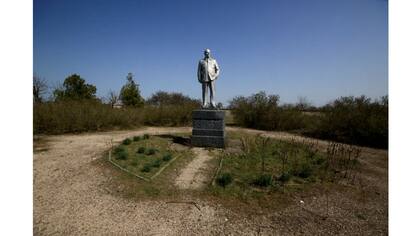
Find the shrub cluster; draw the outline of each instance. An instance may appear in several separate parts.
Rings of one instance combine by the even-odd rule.
[[[266,187],[271,185],[272,183],[272,176],[268,174],[262,174],[258,176],[253,182],[254,185],[262,187]]]
[[[267,96],[265,92],[259,92],[259,93],[246,97],[242,96],[236,97],[232,100],[230,102],[229,106],[232,111],[235,121],[240,126],[265,130],[295,130],[305,128],[305,115],[300,112],[297,107],[291,106],[279,106],[279,95],[269,95]]]
[[[153,167],[149,164],[145,164],[141,170],[141,172],[150,172],[152,168]]]
[[[158,150],[154,148],[149,148],[145,150],[145,154],[148,155],[154,155],[157,151],[158,153]]]
[[[121,160],[126,160],[128,157],[128,153],[126,149],[127,148],[125,148],[121,146],[117,146],[119,147],[115,148],[114,152],[116,156],[116,159]]]
[[[166,162],[166,161],[170,161],[172,159],[172,155],[170,154],[165,154],[162,159],[162,160]]]
[[[152,164],[152,167],[156,167],[156,168],[160,167],[160,166],[162,162],[160,159],[156,159]]]
[[[144,153],[145,153],[146,149],[145,147],[139,147],[137,151],[137,153],[141,154]]]
[[[124,139],[122,143],[125,145],[128,145],[132,143],[132,140],[129,138],[125,138],[127,139]]]
[[[365,96],[355,97],[342,97],[323,107],[314,115],[305,114],[302,109],[302,104],[290,105],[279,105],[279,96],[275,95],[267,95],[264,91],[247,97],[239,96],[230,101],[229,107],[231,108],[236,124],[240,126],[265,130],[281,130],[298,132],[302,134],[318,138],[353,144],[384,148],[388,148],[388,97],[382,97],[380,101],[373,101]],[[313,113],[314,109],[312,106],[311,110]]]
[[[229,173],[224,173],[220,175],[216,180],[217,184],[222,187],[224,188],[231,183],[233,179],[231,174]]]
[[[191,124],[192,120],[192,111],[200,107],[195,104],[186,104],[182,105],[170,105],[152,106],[148,106],[144,107],[144,124],[154,126],[178,126],[187,125]]]
[[[96,100],[67,100],[63,101],[40,103],[34,103],[33,120],[34,133],[49,133],[54,134],[74,132],[80,132],[104,130],[115,128],[125,128],[138,127],[144,125],[144,114],[142,110],[134,108],[119,109],[115,109],[108,105],[104,104]]]
[[[323,115],[319,117],[319,121],[318,125],[313,127],[305,133],[318,138],[334,140],[341,142],[359,145],[364,145],[373,147],[384,148],[388,148],[388,97],[382,97],[380,101],[372,101],[364,96],[358,97],[342,97],[323,107]]]
[[[166,105],[158,106],[150,105],[142,107],[127,107],[119,109],[113,108],[109,105],[101,103],[99,100],[65,100],[61,101],[40,103],[34,103],[33,124],[33,129],[35,134],[45,133],[52,134],[81,132],[92,131],[97,131],[113,129],[122,129],[140,127],[144,125],[161,126],[180,126],[190,124],[192,120],[192,111],[200,106],[195,103],[191,103],[175,105]]]

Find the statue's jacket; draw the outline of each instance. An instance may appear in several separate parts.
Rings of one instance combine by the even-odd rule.
[[[199,83],[209,82],[217,79],[218,75],[219,75],[220,69],[218,65],[216,60],[213,58],[209,58],[205,59],[205,58],[199,61],[197,74]]]

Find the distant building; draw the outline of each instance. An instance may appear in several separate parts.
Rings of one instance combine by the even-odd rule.
[[[118,100],[115,104],[114,103],[112,107],[115,108],[122,108],[123,106],[123,104],[121,100]]]

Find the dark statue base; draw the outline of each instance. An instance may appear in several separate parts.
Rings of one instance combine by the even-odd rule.
[[[209,147],[224,148],[226,140],[225,127],[224,117],[226,112],[218,110],[211,110],[201,109],[193,111],[192,115],[193,121],[193,128],[191,142],[192,145],[198,147]]]

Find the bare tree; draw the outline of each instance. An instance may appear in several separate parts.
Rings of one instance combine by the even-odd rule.
[[[110,105],[112,106],[110,107],[115,107],[113,106],[117,103],[119,96],[120,95],[116,92],[111,90],[108,93],[108,94],[106,99],[109,104]]]
[[[33,76],[33,101],[36,102],[42,102],[43,98],[43,96],[47,93],[48,89],[47,82],[43,79],[40,78],[36,76]]]
[[[302,96],[298,97],[298,99],[297,108],[301,110],[302,111],[304,111],[310,108],[312,104],[309,101],[306,97],[303,97]]]

